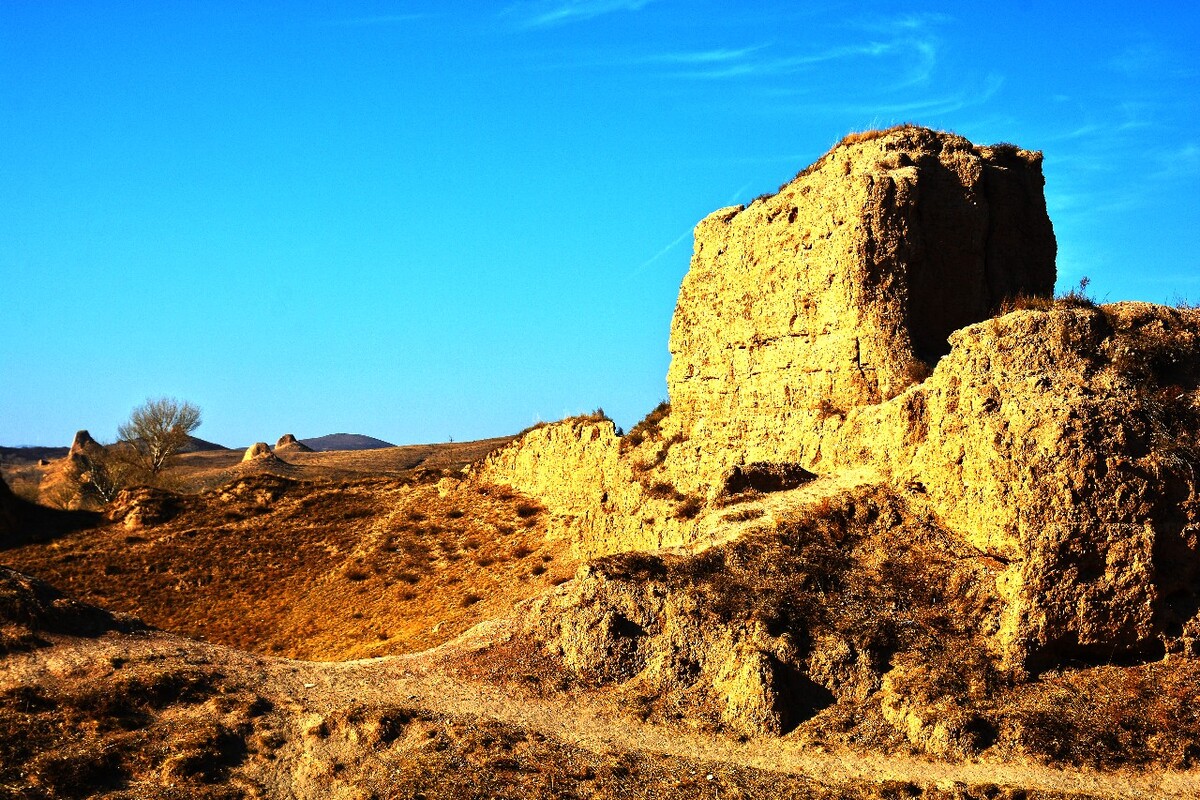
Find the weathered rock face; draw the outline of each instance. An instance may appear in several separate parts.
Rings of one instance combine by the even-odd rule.
[[[172,492],[150,487],[138,487],[122,490],[107,509],[105,515],[108,520],[122,523],[127,529],[136,529],[160,524],[169,521],[178,513],[180,506],[180,497]]]
[[[482,481],[508,484],[545,502],[553,512],[548,524],[548,535],[572,540],[582,555],[594,555],[683,544],[691,540],[695,528],[694,515],[680,514],[680,506],[689,500],[667,485],[667,477],[622,453],[621,442],[611,421],[583,417],[539,427],[489,456],[477,473]],[[642,452],[664,447],[661,443],[647,442]]]
[[[916,492],[950,535],[1002,567],[993,585],[1002,609],[986,632],[992,649],[1009,668],[1034,667],[1066,658],[1150,657],[1165,651],[1200,655],[1200,440],[1200,311],[1133,304],[1096,307],[1055,302],[989,319],[1004,297],[1049,294],[1054,278],[1054,239],[1045,213],[1039,155],[1007,147],[978,148],[957,137],[905,128],[837,148],[772,198],[712,215],[698,226],[695,257],[681,292],[672,330],[671,409],[651,436],[623,442],[611,431],[564,424],[537,430],[491,458],[481,475],[545,499],[552,511],[565,509],[573,521],[562,529],[591,554],[694,542],[699,527],[653,505],[660,485],[681,497],[702,497],[711,511],[753,475],[783,477],[762,486],[778,490],[807,478],[864,470],[898,493]],[[909,369],[928,356],[942,356],[932,372]]]
[[[75,435],[69,451],[69,455],[86,454],[101,446],[94,439],[87,430],[79,430]]]
[[[312,448],[302,443],[293,434],[289,433],[281,437],[276,443],[275,450],[282,450],[296,452],[312,452]]]
[[[952,653],[953,665],[962,666],[961,651],[978,652],[999,611],[993,587],[998,563],[948,536],[927,512],[915,513],[907,501],[884,488],[846,492],[806,519],[762,530],[695,555],[626,553],[596,560],[581,568],[573,580],[525,608],[521,628],[570,670],[602,683],[624,685],[636,694],[663,697],[666,707],[713,709],[726,725],[752,735],[784,733],[838,699],[864,701],[882,687],[882,677],[902,653]]]
[[[274,458],[271,448],[264,442],[258,442],[248,447],[242,459],[243,462],[252,461],[257,459]]]
[[[795,698],[786,695],[784,673],[802,657],[791,635],[771,635],[761,623],[745,627],[731,627],[713,622],[697,606],[696,597],[680,592],[665,592],[659,581],[618,579],[586,566],[573,582],[533,603],[522,620],[525,632],[549,645],[569,669],[605,683],[623,683],[636,680],[654,691],[669,692],[685,687],[711,697],[724,723],[750,735],[781,734],[789,728]]]
[[[696,227],[693,262],[682,286],[671,329],[668,382],[674,426],[688,439],[702,442],[715,460],[804,461],[812,441],[807,432],[814,418],[895,397],[948,348],[946,337],[955,330],[991,316],[1004,298],[1018,294],[1050,295],[1055,279],[1055,240],[1045,208],[1040,154],[1009,147],[979,148],[960,137],[907,127],[839,146],[772,197],[713,213]]]
[[[1079,657],[1161,652],[1164,647],[1200,652],[1197,646],[1200,562],[1200,499],[1195,471],[1200,417],[1200,312],[1128,303],[1103,308],[1018,312],[963,329],[952,336],[953,348],[928,380],[888,403],[856,410],[821,441],[817,470],[871,461],[890,474],[894,485],[919,485],[944,524],[978,549],[1010,564],[999,585],[1008,602],[999,636],[1010,659],[1036,661],[1067,654]]]

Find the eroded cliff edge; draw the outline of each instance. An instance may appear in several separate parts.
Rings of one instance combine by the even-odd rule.
[[[691,268],[683,283],[671,330],[670,412],[636,437],[619,437],[608,421],[580,418],[536,429],[489,459],[474,479],[506,484],[542,499],[555,515],[553,530],[588,555],[702,545],[739,537],[727,508],[740,493],[800,487],[804,480],[757,486],[761,476],[811,474],[830,491],[796,495],[792,518],[846,491],[838,476],[854,474],[919,508],[972,556],[992,564],[995,612],[970,622],[982,645],[1006,668],[1033,668],[1067,657],[1152,657],[1169,651],[1197,655],[1200,549],[1195,469],[1200,312],[1130,302],[1101,308],[1086,302],[1053,303],[1055,241],[1045,207],[1040,154],[1006,145],[982,148],[954,135],[904,127],[845,140],[772,197],[713,213],[698,225]],[[789,515],[786,490],[767,508],[769,520]],[[906,534],[898,527],[889,546],[903,546]]]

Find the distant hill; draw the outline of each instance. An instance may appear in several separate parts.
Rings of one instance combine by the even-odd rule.
[[[69,453],[70,447],[32,446],[26,446],[12,447],[0,446],[0,460],[14,464],[35,463],[41,459],[54,461],[63,458]],[[184,453],[222,451],[231,449],[224,446],[194,437],[189,437],[189,442],[180,452]]]
[[[65,457],[69,451],[69,447],[25,446],[10,447],[0,446],[0,459],[6,463],[16,464],[35,463],[40,459],[53,460]]]
[[[222,451],[232,449],[227,447],[191,436],[189,436],[189,442],[179,451],[184,453],[195,452]]]
[[[345,450],[369,450],[395,447],[397,445],[372,437],[360,434],[336,433],[319,437],[303,439],[299,441],[315,451],[321,452]]]

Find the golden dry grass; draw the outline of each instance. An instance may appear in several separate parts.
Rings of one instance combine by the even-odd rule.
[[[561,546],[547,543],[542,508],[508,490],[477,486],[441,496],[435,482],[393,478],[370,478],[333,482],[308,482],[257,474],[200,495],[172,498],[178,509],[169,521],[130,530],[118,522],[74,531],[54,539],[24,543],[3,553],[6,564],[44,579],[87,602],[137,615],[157,627],[257,652],[320,660],[337,660],[420,650],[446,641],[480,621],[509,612],[513,604],[565,579],[575,567]]]

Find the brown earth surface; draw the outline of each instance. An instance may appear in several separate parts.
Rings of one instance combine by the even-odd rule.
[[[110,507],[104,524],[40,535],[36,529],[10,538],[0,557],[10,567],[38,576],[88,602],[135,615],[158,627],[256,652],[322,660],[347,659],[413,651],[434,646],[571,576],[575,563],[562,543],[545,539],[544,508],[504,487],[479,487],[449,492],[458,480],[439,471],[403,478],[385,477],[319,482],[298,480],[269,473],[252,474],[194,496],[149,489],[127,491]]]
[[[637,797],[930,798],[1027,798],[1190,798],[1200,791],[1200,773],[1164,770],[1065,768],[1011,760],[946,761],[907,754],[884,755],[859,748],[811,746],[793,737],[747,739],[635,719],[608,698],[577,690],[549,699],[483,682],[459,665],[506,637],[503,624],[487,625],[447,647],[417,655],[332,664],[272,659],[144,629],[135,622],[65,600],[43,584],[0,570],[0,597],[7,653],[0,666],[0,788],[13,797],[210,798],[273,797],[316,798]]]

